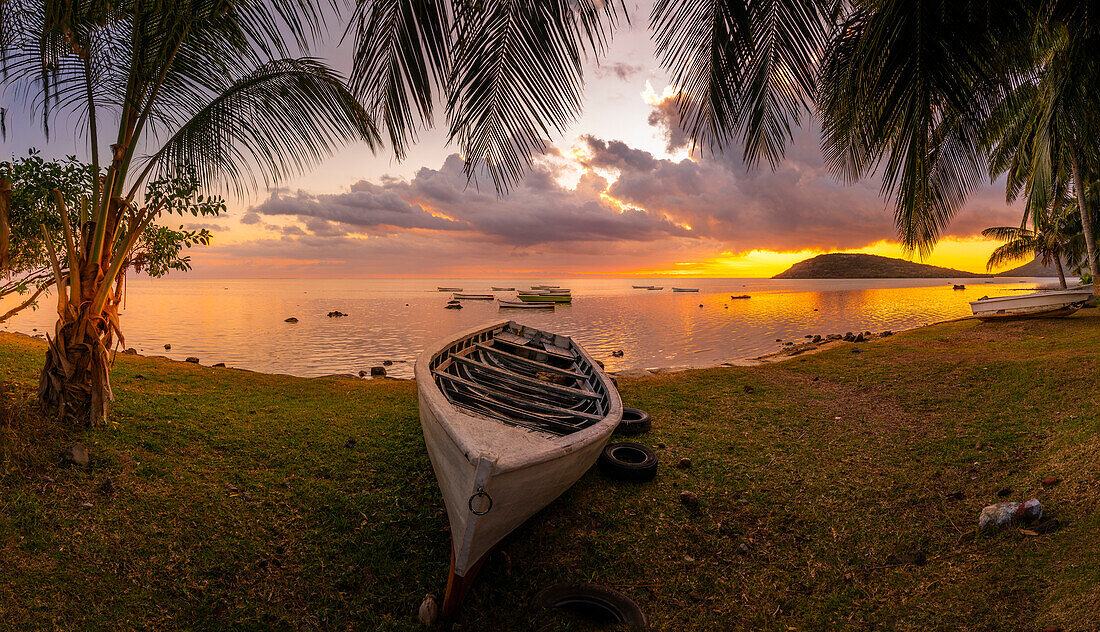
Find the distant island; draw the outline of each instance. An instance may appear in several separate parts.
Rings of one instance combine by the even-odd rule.
[[[1030,262],[1015,268],[998,273],[997,276],[1016,277],[1057,277],[1058,273],[1056,267],[1053,262],[1048,266],[1044,266],[1039,258],[1037,258]],[[1067,262],[1063,264],[1063,270],[1067,277],[1076,277],[1076,274],[1071,272],[1074,267]]]
[[[901,259],[864,254],[833,253],[820,255],[798,262],[785,271],[771,278],[778,279],[827,279],[860,278],[987,278],[992,274],[981,274],[911,262]]]

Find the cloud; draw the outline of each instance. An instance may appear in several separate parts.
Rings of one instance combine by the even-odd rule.
[[[677,263],[760,249],[782,251],[859,249],[897,237],[889,204],[879,196],[879,180],[872,178],[850,185],[838,183],[824,166],[817,126],[811,121],[795,132],[785,160],[774,168],[745,166],[738,147],[722,153],[693,148],[688,158],[671,158],[616,140],[583,135],[574,151],[564,153],[551,146],[509,194],[498,196],[491,180],[483,172],[468,180],[461,157],[453,153],[437,168],[422,166],[411,178],[383,177],[355,182],[342,192],[277,191],[245,213],[240,222],[272,227],[271,238],[218,246],[214,251],[227,261],[278,262],[290,273],[337,274],[352,268],[375,274],[424,274],[480,276],[488,270],[506,269],[512,274],[670,269]],[[980,187],[943,236],[969,238],[987,226],[1018,223],[1019,211],[1004,204],[999,185]],[[648,123],[664,133],[667,149],[674,154],[693,145],[681,128],[674,99],[655,100]],[[266,217],[284,217],[278,228],[264,223]]]
[[[645,66],[629,64],[621,62],[618,62],[609,64],[596,66],[594,73],[597,78],[605,78],[613,76],[623,81],[627,81],[643,71]]]
[[[306,230],[314,234],[385,234],[406,230],[421,230],[465,233],[469,239],[516,247],[566,242],[651,241],[671,236],[690,236],[690,232],[665,217],[639,209],[623,208],[601,196],[608,182],[596,173],[584,173],[575,188],[567,188],[557,181],[557,169],[552,161],[539,162],[518,186],[505,197],[497,196],[490,180],[483,177],[468,182],[460,156],[452,154],[440,169],[421,168],[411,180],[387,179],[377,184],[366,181],[355,182],[346,193],[317,195],[299,191],[289,195],[275,193],[266,201],[250,209],[251,214],[295,216],[304,222]]]

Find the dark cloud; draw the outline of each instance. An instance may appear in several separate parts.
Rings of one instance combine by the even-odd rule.
[[[249,211],[240,220],[241,224],[249,225],[256,224],[260,223],[262,220],[260,216],[255,212]]]
[[[613,76],[623,81],[627,81],[644,70],[644,66],[629,64],[620,62],[597,66],[594,72],[597,78],[604,78]]]
[[[581,241],[651,241],[671,236],[686,236],[690,233],[665,217],[637,209],[623,208],[600,196],[607,186],[606,180],[594,173],[585,173],[573,190],[557,182],[558,169],[551,163],[539,163],[521,183],[505,197],[497,196],[490,180],[482,176],[468,182],[459,155],[450,155],[440,169],[421,168],[412,180],[387,179],[381,184],[362,181],[353,184],[347,193],[318,195],[301,192],[291,195],[274,194],[266,201],[250,210],[259,214],[296,216],[306,223],[306,229],[315,234],[363,233],[378,234],[409,229],[470,233],[470,238],[514,246]]]

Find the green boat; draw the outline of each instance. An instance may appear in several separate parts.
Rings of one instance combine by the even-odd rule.
[[[562,294],[547,292],[537,292],[535,293],[519,293],[518,298],[524,302],[542,302],[565,303],[571,303],[572,299],[571,294]]]

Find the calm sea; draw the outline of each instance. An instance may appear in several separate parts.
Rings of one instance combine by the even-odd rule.
[[[389,375],[411,378],[413,361],[426,346],[453,333],[496,320],[509,319],[573,336],[612,370],[643,367],[704,366],[753,357],[778,350],[782,341],[802,339],[804,335],[903,329],[970,314],[967,302],[988,295],[1008,294],[1050,279],[957,279],[785,280],[753,279],[636,279],[608,278],[515,280],[499,279],[425,280],[383,279],[303,280],[299,279],[190,279],[184,276],[159,280],[131,279],[121,321],[127,345],[146,355],[162,355],[179,360],[194,355],[204,364],[223,362],[232,367],[304,376],[359,372],[390,359]],[[551,284],[573,289],[574,302],[551,311],[501,310],[491,301],[467,301],[462,310],[444,310],[449,294],[436,291],[436,285],[460,287],[467,292],[489,292],[489,286],[527,288],[533,284]],[[53,330],[54,314],[48,298],[39,310],[22,314],[0,328],[34,334]],[[665,286],[661,292],[631,288],[645,283]],[[672,293],[673,286],[700,288],[700,293]],[[325,316],[334,309],[350,314],[343,319]],[[952,283],[966,283],[966,290],[952,290]],[[750,294],[750,299],[732,300],[731,295]],[[289,316],[300,319],[295,325],[283,322]]]

